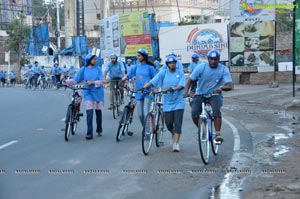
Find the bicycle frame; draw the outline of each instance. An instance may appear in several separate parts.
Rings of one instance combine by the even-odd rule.
[[[217,155],[220,143],[220,142],[215,141],[215,134],[213,130],[214,124],[214,118],[212,114],[211,105],[210,107],[209,100],[210,98],[213,94],[209,97],[204,97],[203,95],[201,96],[202,100],[202,111],[199,116],[198,133],[198,141],[201,157],[203,161],[204,164],[208,164],[210,153],[209,154],[210,148],[210,144],[214,155]]]

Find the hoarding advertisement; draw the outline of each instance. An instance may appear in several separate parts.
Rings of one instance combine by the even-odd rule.
[[[170,27],[161,27],[159,33],[160,56],[163,61],[168,54],[173,51],[177,56],[184,63],[191,63],[191,55],[194,53],[198,53],[202,61],[207,61],[206,55],[209,50],[214,48],[220,51],[221,55],[220,61],[228,61],[228,48],[227,23],[219,23],[217,24],[205,24],[193,25]]]
[[[274,67],[274,58],[275,26],[275,0],[232,0],[231,5],[231,12],[230,33],[230,62],[229,62],[231,66],[247,66],[264,67],[268,66],[270,67]]]
[[[101,56],[105,59],[109,58],[110,54],[115,53],[119,55],[120,53],[120,42],[119,24],[119,16],[117,15],[115,15],[102,20],[101,19],[100,26],[100,31],[101,35],[100,36],[100,40]]]
[[[121,56],[136,56],[137,51],[142,48],[147,50],[148,51],[150,56],[152,56],[152,49],[150,31],[148,13],[147,11],[136,11],[138,12],[133,12],[119,15],[119,19],[120,39],[120,52]]]

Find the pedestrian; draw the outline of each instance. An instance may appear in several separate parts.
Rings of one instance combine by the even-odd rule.
[[[177,61],[176,64],[176,68],[180,70],[184,71],[184,68],[182,63],[177,59],[177,55],[173,52],[170,52],[167,56],[167,57],[172,56],[176,57]],[[168,67],[165,63],[160,69],[160,70],[164,70],[169,68]]]
[[[113,53],[110,56],[111,61],[109,62],[108,63],[105,69],[104,74],[104,78],[105,82],[107,79],[107,75],[109,72],[110,86],[110,105],[108,109],[111,110],[112,110],[113,106],[113,101],[114,89],[115,85],[118,85],[122,78],[125,77],[125,68],[123,62],[119,61],[118,62],[118,58],[117,54]],[[121,101],[123,102],[124,94],[124,89],[122,88],[120,88],[121,97]]]
[[[79,83],[84,82],[84,88],[89,90],[83,90],[83,97],[85,101],[85,105],[87,117],[87,132],[86,139],[88,140],[93,139],[93,115],[94,109],[96,114],[96,122],[97,126],[96,131],[100,137],[102,134],[102,111],[104,104],[104,86],[105,82],[104,80],[102,71],[100,67],[96,65],[97,60],[97,56],[92,54],[88,54],[85,59],[86,59],[86,65],[79,70],[74,79],[67,79],[67,80],[62,77],[63,83],[69,85],[73,85]]]
[[[135,80],[135,92],[143,88],[144,84],[150,81],[157,73],[155,67],[153,63],[149,61],[149,56],[147,50],[143,49],[139,49],[137,52],[137,56],[138,64],[131,69],[130,73],[128,73],[126,77],[123,78],[123,80],[129,79],[130,80]],[[149,88],[144,91],[146,92],[141,93],[137,93],[136,92],[135,97],[137,101],[137,108],[139,119],[142,125],[143,126],[144,126],[145,118],[147,114],[150,110],[150,106],[153,99],[153,97],[150,92],[153,90],[153,87],[149,87]]]
[[[6,86],[5,85],[5,84],[6,78],[5,80],[6,73],[4,71],[0,71],[0,79],[2,87]]]
[[[15,82],[16,78],[14,71],[10,71],[9,77],[10,79],[10,85],[15,86]]]
[[[198,127],[199,115],[202,111],[202,105],[201,107],[202,100],[202,96],[209,98],[209,102],[212,108],[214,119],[214,123],[216,135],[216,141],[221,142],[224,141],[220,133],[222,121],[221,111],[222,101],[222,91],[230,91],[233,87],[232,83],[232,79],[228,68],[224,64],[219,63],[220,59],[220,52],[214,49],[212,49],[207,53],[208,63],[203,63],[194,69],[194,70],[189,77],[185,88],[185,92],[184,96],[187,97],[191,85],[193,81],[197,81],[197,86],[195,96],[191,104],[192,108],[192,119],[195,125]],[[213,93],[218,95],[210,95]],[[224,83],[222,86],[222,81]]]
[[[162,70],[149,82],[145,84],[143,88],[147,88],[153,86],[156,88],[162,88],[162,90],[167,92],[163,94],[163,110],[165,118],[165,123],[169,132],[172,134],[173,152],[180,152],[179,142],[182,131],[182,127],[183,117],[185,106],[185,100],[183,96],[184,92],[185,84],[186,84],[184,72],[176,68],[176,64],[177,60],[175,56],[170,56],[166,59],[165,63],[169,69]]]

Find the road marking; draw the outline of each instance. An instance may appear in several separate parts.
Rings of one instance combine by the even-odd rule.
[[[18,142],[17,140],[14,140],[12,141],[0,146],[0,150],[5,148],[9,146]]]
[[[240,151],[240,137],[237,129],[232,123],[227,120],[223,118],[223,121],[229,125],[229,126],[232,130],[234,138],[234,144],[233,151],[236,152]],[[235,153],[232,155],[235,156]]]

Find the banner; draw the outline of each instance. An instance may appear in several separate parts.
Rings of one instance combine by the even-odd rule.
[[[120,52],[121,56],[136,56],[138,50],[142,48],[147,50],[149,54],[149,56],[152,56],[152,48],[150,32],[148,12],[146,11],[138,11],[119,15],[119,22],[120,44]]]
[[[246,66],[265,67],[267,66],[274,67],[274,58],[275,26],[275,6],[276,8],[275,0],[232,0],[230,6],[231,6],[230,27],[230,57],[229,66]]]
[[[228,61],[228,25],[225,23],[217,23],[213,24],[206,24],[190,25],[167,27],[161,27],[159,31],[159,37],[160,55],[163,63],[166,57],[170,52],[174,52],[177,56],[178,59],[182,61],[182,63],[189,63],[192,61],[190,56],[194,53],[198,53],[202,61],[207,61],[206,55],[209,50],[214,48],[220,51],[221,55],[220,60],[223,61]]]
[[[117,15],[115,15],[104,19],[100,21],[100,42],[101,54],[102,58],[107,59],[110,57],[110,54],[115,53],[118,55],[120,55],[120,49],[119,34],[120,36],[119,29],[119,16]]]

